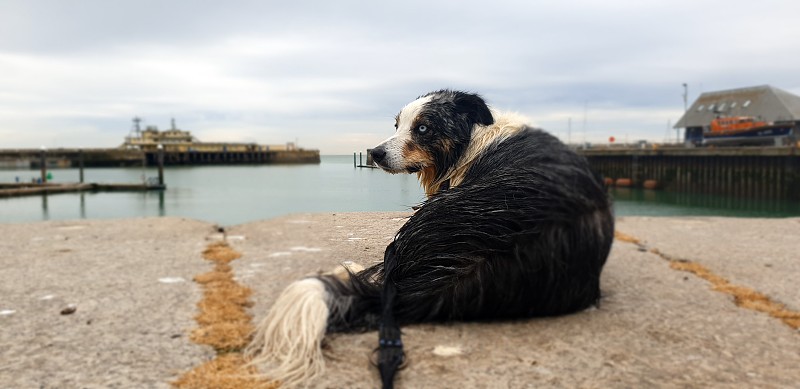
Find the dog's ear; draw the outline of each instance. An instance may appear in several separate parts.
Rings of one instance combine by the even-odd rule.
[[[454,102],[458,113],[464,114],[471,121],[477,124],[486,125],[490,125],[494,123],[494,119],[489,108],[483,99],[479,95],[470,93],[458,92],[454,98]]]

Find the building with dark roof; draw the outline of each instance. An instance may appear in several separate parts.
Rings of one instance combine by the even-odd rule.
[[[723,117],[750,117],[773,124],[785,124],[792,123],[796,126],[800,126],[800,97],[786,91],[768,85],[702,93],[688,109],[673,128],[685,128],[685,138],[686,142],[698,144],[702,142],[703,134],[708,132],[713,119]]]

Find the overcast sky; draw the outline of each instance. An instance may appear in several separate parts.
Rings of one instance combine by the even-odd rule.
[[[115,147],[130,131],[134,115],[164,130],[173,116],[179,128],[192,131],[201,140],[277,144],[298,140],[302,147],[320,149],[323,154],[346,154],[373,146],[392,134],[395,115],[404,104],[430,90],[450,88],[480,92],[493,107],[525,114],[533,123],[565,139],[571,117],[571,140],[604,143],[609,138],[663,140],[683,112],[683,82],[689,85],[689,105],[700,92],[768,84],[800,95],[800,1],[645,1],[402,1],[138,1],[0,0],[0,148],[31,147]]]

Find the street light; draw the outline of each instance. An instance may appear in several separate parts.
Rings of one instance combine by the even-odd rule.
[[[683,83],[682,85],[684,89],[683,97],[684,105],[684,117],[686,116],[685,115],[688,110],[688,85],[687,83]],[[680,130],[676,128],[676,142],[680,144]]]
[[[684,89],[683,97],[684,103],[684,111],[686,112],[688,109],[688,87],[687,83],[683,83],[682,85]]]

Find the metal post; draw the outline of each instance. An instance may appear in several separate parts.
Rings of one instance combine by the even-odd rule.
[[[682,85],[684,89],[683,97],[684,105],[684,112],[686,113],[688,110],[688,85],[687,83],[683,83]],[[676,127],[676,143],[679,144],[680,142],[680,129]]]
[[[357,166],[356,153],[356,152],[354,152],[354,168],[358,167]]]
[[[359,166],[363,166],[362,159],[362,154],[363,153],[359,152]]]
[[[83,150],[79,148],[78,152],[79,166],[79,181],[80,183],[84,183],[84,157]]]
[[[43,184],[47,182],[46,169],[47,169],[46,164],[46,149],[43,145],[41,148],[40,155],[41,178],[41,181]]]
[[[684,89],[683,99],[684,101],[684,111],[685,113],[688,109],[688,85],[687,83],[683,83],[682,85]]]
[[[157,146],[158,150],[158,179],[159,185],[163,187],[164,185],[164,175],[163,171],[164,163],[164,150],[163,145],[160,144]]]
[[[48,220],[50,219],[49,214],[48,200],[48,196],[46,192],[41,196],[42,198],[42,202],[43,218],[44,220]]]
[[[85,192],[81,191],[80,194],[80,216],[82,219],[86,219],[86,213],[85,196]]]
[[[159,212],[159,216],[164,216],[166,215],[165,208],[165,204],[164,200],[165,200],[164,196],[164,192],[163,190],[158,192],[159,199],[158,208]]]

